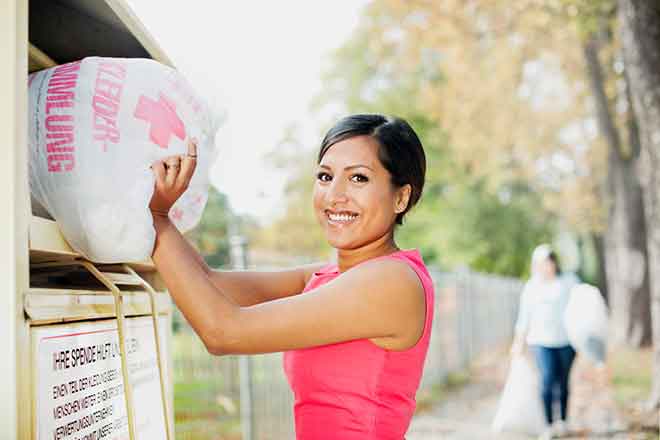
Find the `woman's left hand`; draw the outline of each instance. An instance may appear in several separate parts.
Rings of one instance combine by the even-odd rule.
[[[149,207],[153,215],[155,215],[167,217],[170,209],[188,187],[196,168],[197,150],[196,140],[190,138],[187,143],[188,151],[186,155],[171,156],[155,162],[152,166],[156,181],[153,195],[150,202]]]

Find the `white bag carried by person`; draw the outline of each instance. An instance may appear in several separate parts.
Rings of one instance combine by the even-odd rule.
[[[541,434],[546,424],[539,389],[538,373],[535,368],[527,358],[521,355],[515,355],[511,360],[509,372],[492,425],[493,432],[514,432],[535,435]]]
[[[215,157],[215,136],[217,122],[208,107],[176,70],[152,60],[91,57],[79,61],[40,71],[29,76],[29,173],[32,196],[57,222],[64,236],[71,246],[90,260],[102,263],[142,261],[150,256],[154,246],[155,234],[148,205],[154,189],[154,178],[150,165],[158,159],[187,152],[186,143],[188,139],[197,138],[198,147],[197,167],[189,188],[176,203],[169,214],[174,223],[182,232],[192,229],[200,219],[208,197],[208,176],[210,166]]]
[[[577,351],[585,355],[594,363],[604,363],[606,356],[606,345],[608,329],[608,310],[602,295],[597,287],[583,283],[572,288],[564,314],[564,322],[570,343]]]

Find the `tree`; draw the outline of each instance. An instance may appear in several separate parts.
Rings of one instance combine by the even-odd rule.
[[[604,232],[604,265],[612,269],[606,272],[608,297],[611,309],[615,343],[638,347],[651,344],[651,326],[649,286],[646,245],[646,227],[641,187],[637,171],[640,155],[638,130],[631,105],[627,77],[604,68],[599,56],[604,45],[611,54],[613,46],[611,25],[615,2],[600,1],[601,8],[595,11],[580,11],[583,32],[583,50],[587,74],[591,88],[599,131],[608,148],[607,172],[602,191],[607,211],[607,226]],[[612,110],[617,102],[624,104],[619,112],[623,117],[625,124],[617,124],[617,113]],[[612,98],[607,93],[608,85],[617,82],[623,86],[624,90],[611,92]],[[628,132],[627,138],[621,135],[620,125],[624,125]],[[578,0],[578,7],[583,8],[588,4]],[[605,66],[613,66],[615,62],[611,61]]]
[[[237,218],[232,212],[226,196],[211,186],[209,190],[208,200],[201,219],[197,227],[186,234],[186,236],[198,250],[211,267],[217,267],[229,265],[229,243],[228,236],[230,223],[237,221]]]
[[[614,20],[616,16],[616,2],[612,0],[564,0],[565,6],[573,8],[576,13],[572,21],[577,27],[581,38],[586,71],[590,86],[595,116],[598,122],[600,137],[607,147],[606,175],[601,191],[607,213],[606,218],[607,225],[600,248],[602,262],[612,270],[606,271],[608,298],[611,309],[615,343],[626,343],[635,347],[651,344],[651,320],[649,308],[649,286],[646,245],[646,226],[641,186],[637,170],[640,158],[639,135],[630,99],[628,78],[622,73],[619,43],[613,32]]]
[[[627,73],[634,110],[639,129],[639,137],[641,148],[640,172],[644,195],[647,230],[648,267],[650,274],[651,300],[651,312],[653,320],[654,363],[653,386],[650,402],[653,407],[660,408],[660,8],[657,3],[644,0],[619,0],[618,4],[624,60]]]
[[[486,188],[486,183],[467,175],[458,178],[454,177],[447,183],[440,194],[427,193],[422,203],[401,230],[400,243],[405,247],[421,245],[439,263],[448,268],[466,265],[477,271],[508,276],[521,277],[529,275],[529,258],[534,248],[541,242],[550,241],[554,226],[542,209],[540,197],[525,185],[502,185],[496,194]]]

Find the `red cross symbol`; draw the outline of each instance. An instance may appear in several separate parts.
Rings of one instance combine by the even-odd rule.
[[[167,98],[161,93],[159,93],[159,99],[156,101],[144,95],[140,96],[138,103],[135,110],[134,117],[145,121],[151,124],[149,135],[151,140],[162,148],[168,148],[170,137],[173,134],[181,140],[186,138],[185,127],[183,123],[176,113],[176,108],[174,103]]]

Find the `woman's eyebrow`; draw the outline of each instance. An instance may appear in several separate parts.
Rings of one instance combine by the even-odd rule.
[[[370,166],[359,164],[355,164],[357,165],[353,165],[345,167],[344,170],[346,171],[358,168],[366,168],[372,171],[374,171],[373,168],[369,167]],[[324,164],[320,164],[319,167],[324,169],[331,170],[331,167],[328,166]]]
[[[373,168],[370,167],[366,165],[360,164],[355,164],[357,165],[352,165],[344,168],[344,170],[349,170],[357,168],[366,168],[372,171],[374,171]]]

